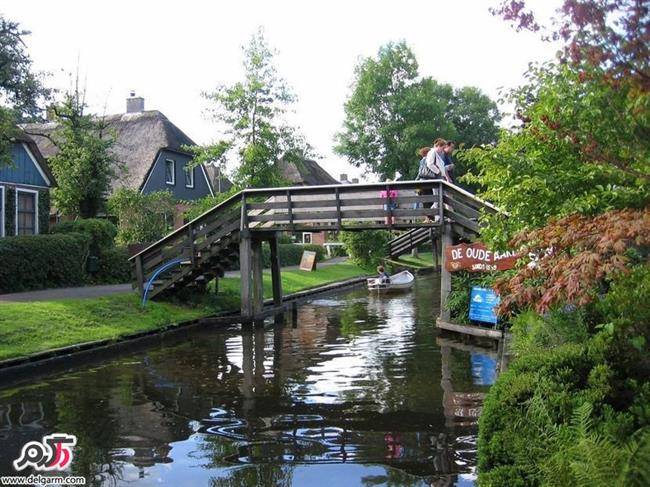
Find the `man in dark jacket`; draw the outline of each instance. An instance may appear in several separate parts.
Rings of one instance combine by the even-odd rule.
[[[446,172],[450,182],[454,183],[454,178],[453,174],[454,164],[452,157],[455,146],[454,141],[447,141],[444,150],[443,158],[445,165]]]

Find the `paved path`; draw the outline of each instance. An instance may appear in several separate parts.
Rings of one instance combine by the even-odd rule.
[[[132,287],[130,283],[128,284],[106,285],[69,288],[59,288],[17,293],[5,294],[0,294],[0,305],[4,302],[21,302],[44,301],[58,300],[72,298],[93,298],[123,293],[132,292]],[[318,264],[319,267],[326,267],[330,265],[341,263],[347,260],[347,257],[335,257]],[[225,277],[239,277],[239,271],[230,271],[225,273]],[[283,267],[282,270],[297,270],[299,266],[291,266]]]

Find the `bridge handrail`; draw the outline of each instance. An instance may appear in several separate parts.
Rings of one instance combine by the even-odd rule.
[[[161,239],[153,243],[129,258],[129,261],[133,261],[139,256],[171,240],[175,237],[187,231],[191,225],[195,225],[211,214],[234,205],[241,199],[242,191],[241,191],[230,197],[188,222],[184,224]]]
[[[471,193],[451,183],[441,180],[419,180],[415,181],[398,181],[356,184],[338,184],[311,186],[294,186],[267,188],[253,188],[240,191],[170,233],[161,239],[153,243],[128,259],[133,261],[144,254],[162,245],[187,231],[190,226],[195,226],[209,216],[217,212],[233,206],[248,196],[268,197],[300,193],[325,193],[338,191],[338,193],[357,192],[365,190],[404,189],[415,189],[430,186],[445,186],[482,206],[487,207],[496,212],[503,212],[488,202],[482,200]]]

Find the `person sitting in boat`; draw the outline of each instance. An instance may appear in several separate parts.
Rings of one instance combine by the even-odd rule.
[[[378,266],[377,269],[378,274],[379,272],[379,277],[380,281],[382,284],[386,284],[390,283],[390,277],[383,266]]]

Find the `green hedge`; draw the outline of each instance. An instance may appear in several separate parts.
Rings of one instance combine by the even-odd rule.
[[[279,244],[278,249],[279,257],[281,266],[286,266],[299,265],[304,251],[312,251],[316,252],[316,262],[322,261],[325,258],[326,252],[323,246],[311,244],[306,245],[290,244]],[[270,252],[270,248],[268,244],[264,244],[262,249],[263,251],[263,264],[265,268],[270,267],[271,263]]]
[[[299,265],[304,251],[307,250],[316,252],[316,261],[319,262],[325,259],[326,251],[323,246],[312,244],[305,245],[293,244],[281,244],[278,245],[279,258],[281,266],[288,266]],[[262,247],[262,258],[264,268],[269,268],[271,264],[270,251],[270,246],[265,242]],[[235,270],[239,269],[239,263],[238,260],[232,263],[226,270]]]
[[[132,278],[131,271],[131,266],[128,260],[129,256],[127,249],[124,247],[115,247],[103,251],[99,261],[99,267],[98,272],[92,276],[93,283],[110,284],[129,283]]]
[[[113,248],[116,235],[117,235],[117,227],[107,219],[79,219],[78,220],[61,222],[51,228],[51,234],[62,233],[81,233],[86,234],[91,238],[90,248],[91,254],[97,256],[101,256],[103,252]]]
[[[87,235],[75,233],[68,234],[7,237],[0,240],[0,293],[5,293],[47,288],[83,285],[86,281],[85,264],[89,251],[90,239]]]

